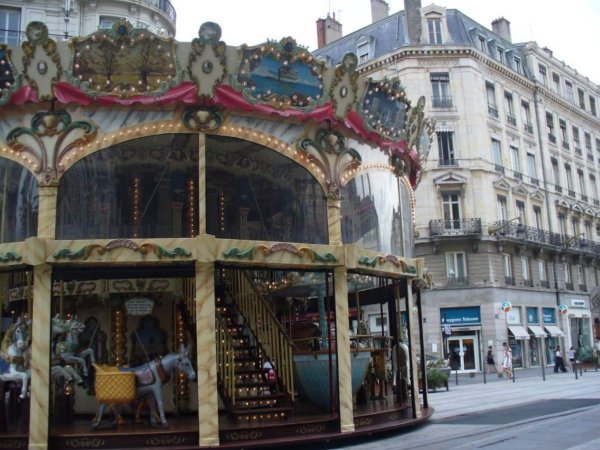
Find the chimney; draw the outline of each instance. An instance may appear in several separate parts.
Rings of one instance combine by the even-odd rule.
[[[510,26],[510,22],[503,17],[496,19],[492,22],[492,31],[501,37],[508,42],[512,42],[511,37]]]
[[[326,19],[319,19],[316,21],[317,29],[317,44],[319,49],[330,43],[341,38],[343,34],[342,33],[342,24],[335,19],[335,13],[333,13],[333,17],[330,17],[329,12]]]
[[[420,44],[422,26],[421,28],[421,0],[404,0],[404,10],[409,44],[416,45]]]
[[[383,0],[371,0],[371,7],[372,23],[377,22],[387,17],[389,13],[389,6],[387,2]]]

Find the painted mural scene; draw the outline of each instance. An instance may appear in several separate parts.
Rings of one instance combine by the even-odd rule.
[[[0,339],[0,449],[261,448],[365,436],[423,425],[435,413],[430,393],[448,390],[448,374],[512,378],[521,369],[560,369],[560,358],[596,369],[600,348],[599,268],[600,195],[596,160],[600,155],[599,88],[534,42],[512,43],[509,22],[502,17],[486,28],[458,10],[409,0],[394,14],[384,0],[370,0],[372,24],[345,35],[334,14],[316,20],[317,49],[313,51],[292,36],[228,45],[217,22],[199,21],[196,37],[188,41],[175,39],[176,10],[168,0],[47,5],[45,1],[0,0],[0,67],[0,296],[2,312]]]

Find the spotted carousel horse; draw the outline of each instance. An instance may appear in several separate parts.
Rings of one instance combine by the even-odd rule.
[[[20,398],[23,399],[27,397],[30,377],[30,370],[25,369],[25,360],[24,355],[29,346],[28,340],[29,338],[29,322],[19,317],[16,322],[9,327],[0,345],[0,357],[8,363],[8,370],[4,373],[0,374],[0,378],[4,381],[21,381],[22,383]]]
[[[151,426],[156,426],[156,407],[157,405],[162,427],[165,428],[169,425],[165,417],[162,390],[162,386],[170,380],[173,370],[183,371],[188,380],[194,380],[196,375],[189,358],[189,349],[181,345],[178,353],[169,353],[161,359],[156,359],[150,362],[134,368],[119,368],[120,371],[134,372],[136,375],[136,398],[150,398],[150,422]],[[93,428],[97,428],[101,421],[107,405],[104,403],[100,403],[99,410],[97,415],[92,424]],[[116,423],[118,416],[118,410],[116,410],[113,425]]]
[[[83,322],[78,321],[76,316],[70,319],[62,319],[57,315],[52,320],[52,330],[54,334],[65,335],[64,340],[57,343],[54,353],[67,364],[75,364],[81,367],[85,378],[88,374],[88,366],[86,358],[89,358],[91,364],[95,363],[95,356],[92,348],[87,348],[80,351],[79,335],[85,331],[85,326]]]

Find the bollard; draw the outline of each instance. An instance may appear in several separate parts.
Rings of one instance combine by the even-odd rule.
[[[458,368],[456,368],[455,371],[455,384],[458,385]]]
[[[577,368],[577,363],[575,360],[573,363],[573,371],[575,375],[575,379],[577,380],[578,379]]]

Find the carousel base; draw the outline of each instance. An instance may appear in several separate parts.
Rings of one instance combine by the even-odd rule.
[[[232,421],[225,415],[219,417],[219,448],[234,449],[234,448],[285,447],[286,445],[328,441],[376,434],[391,431],[398,432],[427,421],[434,412],[433,408],[422,409],[422,417],[414,419],[410,402],[399,404],[391,396],[371,400],[365,404],[356,406],[354,420],[355,432],[339,433],[339,419],[323,413],[297,414],[283,421],[271,422],[241,423]],[[93,430],[91,426],[91,416],[77,416],[69,423],[53,425],[48,448],[65,450],[86,448],[107,449],[166,448],[176,450],[199,449],[197,414],[184,415],[167,417],[169,424],[169,428],[150,428],[147,423],[137,424],[130,422],[113,428],[107,420],[103,426]],[[0,434],[0,448],[23,449],[27,448],[27,433]]]

